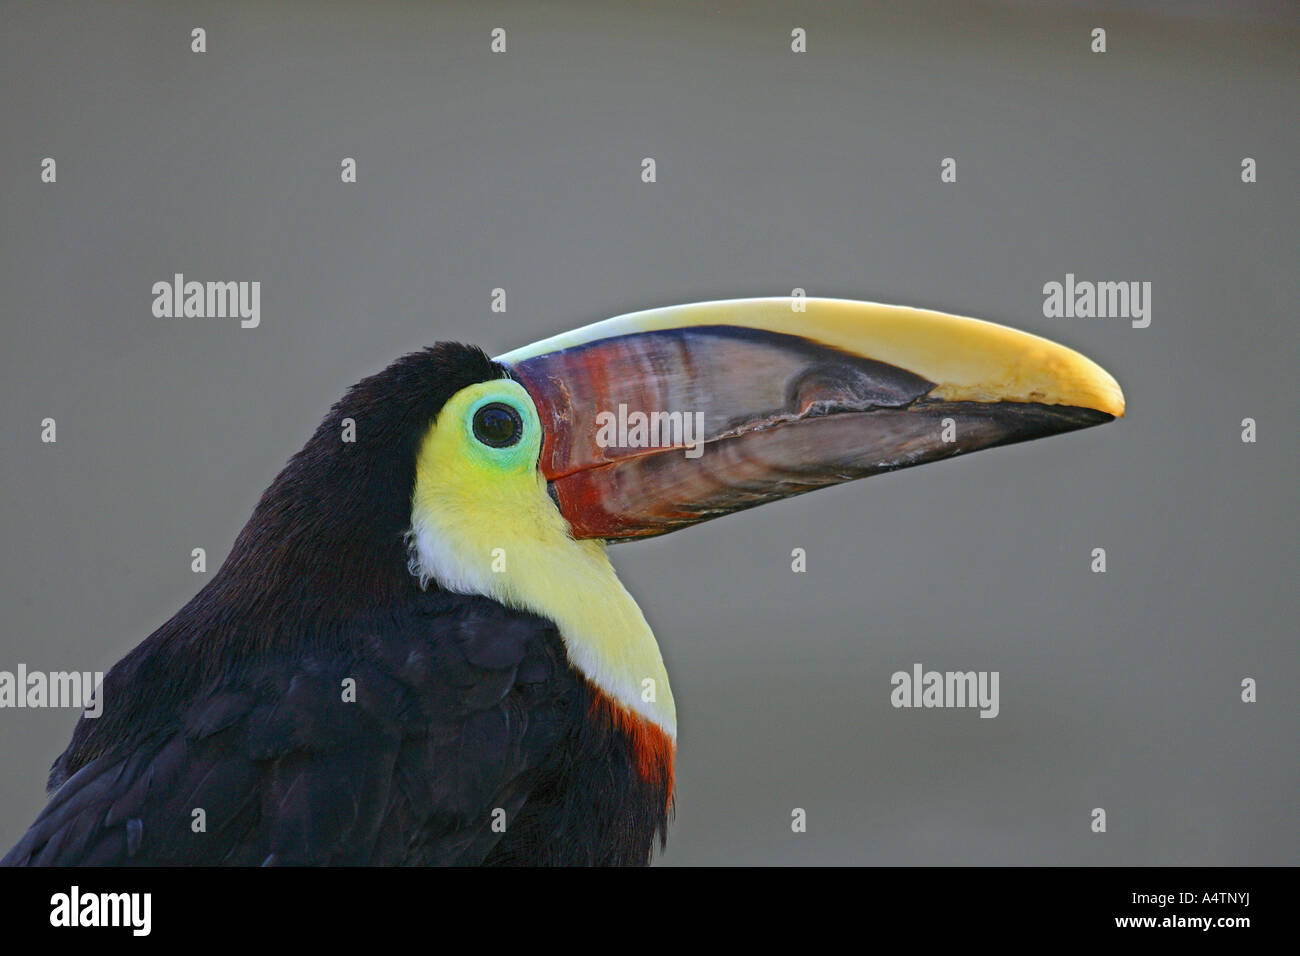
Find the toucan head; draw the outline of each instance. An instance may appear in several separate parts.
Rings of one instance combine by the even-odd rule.
[[[1124,414],[1124,397],[1115,379],[1088,358],[1050,341],[989,322],[922,310],[843,300],[769,298],[703,303],[631,314],[578,329],[491,359],[475,348],[445,344],[405,358],[351,390],[262,501],[289,511],[316,484],[349,490],[333,509],[351,515],[351,535],[367,539],[370,569],[342,576],[340,586],[380,591],[391,573],[418,587],[480,594],[548,617],[558,624],[575,667],[619,701],[674,733],[672,702],[656,643],[605,556],[605,543],[655,536],[775,500],[870,475],[1111,421]],[[349,571],[342,542],[333,561]],[[347,420],[355,426],[352,443],[343,438]]]

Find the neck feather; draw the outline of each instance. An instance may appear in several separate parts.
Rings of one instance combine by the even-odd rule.
[[[656,725],[672,742],[676,737],[675,705],[657,642],[638,605],[621,583],[601,541],[572,539],[562,516],[546,498],[546,506],[526,521],[490,522],[455,506],[416,509],[410,536],[411,570],[425,583],[431,579],[447,590],[485,595],[508,606],[539,614],[556,623],[572,665],[616,704]]]

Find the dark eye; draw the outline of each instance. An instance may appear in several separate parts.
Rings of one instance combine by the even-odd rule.
[[[512,407],[503,403],[490,403],[479,409],[473,417],[473,432],[476,439],[483,444],[495,448],[502,448],[516,445],[522,436],[523,424],[520,414]]]

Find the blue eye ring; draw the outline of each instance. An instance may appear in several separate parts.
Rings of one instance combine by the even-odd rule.
[[[523,437],[524,429],[523,419],[518,410],[505,402],[490,402],[478,408],[474,413],[472,420],[472,431],[476,440],[487,447],[496,448],[507,448],[517,445]]]

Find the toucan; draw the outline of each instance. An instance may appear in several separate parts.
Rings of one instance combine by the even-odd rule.
[[[1114,377],[1076,351],[1003,325],[931,311],[855,301],[798,297],[731,300],[649,310],[598,322],[492,358],[475,346],[444,342],[406,356],[351,388],[266,490],[217,573],[182,609],[108,671],[97,693],[101,716],[79,718],[70,744],[52,766],[44,810],[2,861],[10,865],[645,865],[664,844],[672,803],[678,713],[652,628],[611,565],[606,545],[662,534],[775,500],[858,478],[1111,421],[1125,413],[1124,397]]]

